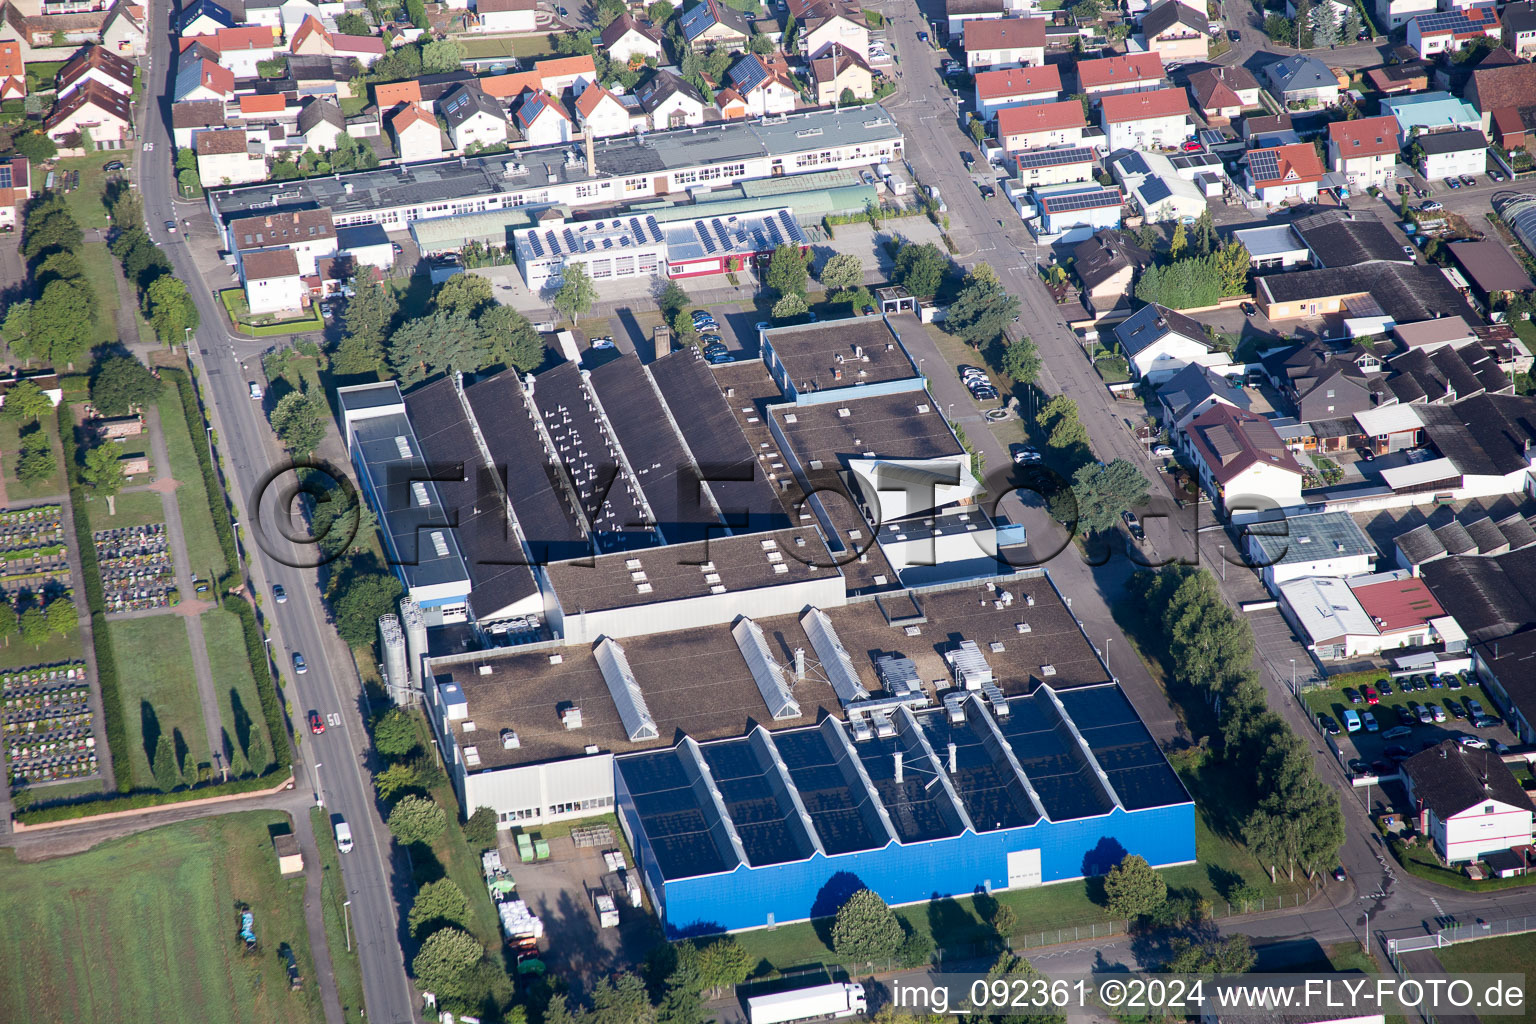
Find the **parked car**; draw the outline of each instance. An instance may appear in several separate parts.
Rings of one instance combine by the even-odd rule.
[[[292,658],[295,674],[300,675],[307,673],[307,665],[302,654],[298,652],[294,652]]]
[[[1171,446],[1164,444],[1155,445],[1151,450],[1151,454],[1155,457],[1160,458],[1170,458],[1174,456],[1175,451]]]
[[[103,166],[103,172],[118,172],[124,170],[124,165],[122,161],[118,160],[112,160]]]
[[[1489,745],[1488,741],[1480,737],[1469,735],[1462,735],[1457,737],[1457,742],[1463,746],[1474,749],[1488,749]]]
[[[925,31],[919,31],[916,36],[919,41],[925,43],[929,43],[929,34]]]
[[[1474,727],[1479,728],[1492,728],[1497,726],[1502,722],[1497,716],[1482,714],[1471,716],[1471,721]]]
[[[1371,705],[1379,704],[1380,699],[1377,691],[1373,686],[1367,685],[1362,688],[1362,693],[1366,704]]]
[[[1337,722],[1329,715],[1325,713],[1318,713],[1318,719],[1319,725],[1330,735],[1339,735],[1341,730]]]
[[[1199,152],[1203,150],[1203,144],[1196,139],[1190,139],[1183,142],[1182,147],[1182,151],[1188,153]]]
[[[1257,313],[1257,308],[1253,303],[1244,301],[1246,302],[1241,303],[1241,308],[1246,317],[1254,317]]]
[[[1476,718],[1485,714],[1483,707],[1479,701],[1471,697],[1463,698],[1463,702],[1470,717]]]
[[[313,734],[320,735],[324,733],[326,728],[324,721],[317,710],[309,710],[307,716],[310,729]]]
[[[1428,685],[1432,689],[1444,689],[1446,685],[1443,679],[1439,676],[1434,676],[1429,679]]]
[[[1241,41],[1241,36],[1239,30],[1233,29],[1229,29],[1227,33],[1229,41],[1233,43],[1237,43]]]
[[[1450,674],[1445,677],[1447,688],[1454,691],[1462,689],[1464,684],[1463,676],[1459,673]]]
[[[167,220],[163,223],[165,228],[168,233],[173,234],[177,233],[177,228],[174,220]]]
[[[1372,761],[1371,766],[1373,773],[1378,776],[1384,776],[1391,775],[1394,770],[1392,763],[1384,759],[1376,759]]]
[[[1412,730],[1405,726],[1400,725],[1387,730],[1382,733],[1383,738],[1393,740],[1405,738],[1412,734]]]
[[[1352,709],[1345,709],[1343,715],[1345,728],[1348,733],[1355,733],[1360,731],[1362,727],[1361,715]]]
[[[1349,759],[1348,768],[1352,775],[1357,776],[1362,776],[1370,774],[1370,767],[1369,763],[1359,758]]]
[[[1376,684],[1376,688],[1381,696],[1388,696],[1393,693],[1392,684],[1388,679],[1383,678],[1378,680]]]
[[[1443,210],[1443,206],[1439,201],[1430,200],[1419,205],[1422,212],[1437,212]]]
[[[262,389],[258,383],[253,381],[248,383],[249,395],[252,400],[261,400],[263,395]]]
[[[1434,720],[1433,710],[1427,706],[1419,705],[1416,712],[1420,723],[1426,725],[1433,724]]]
[[[1126,525],[1131,535],[1135,540],[1140,541],[1144,540],[1145,535],[1144,530],[1138,518],[1135,513],[1129,510],[1124,510],[1121,515],[1122,519]]]
[[[1351,687],[1344,687],[1343,694],[1350,704],[1359,704],[1363,702],[1363,698],[1360,693]]]
[[[1335,880],[1342,882],[1346,880],[1347,876],[1345,869],[1341,866],[1336,866],[1332,873]]]
[[[1476,181],[1475,176],[1463,174],[1459,179],[1462,185],[1469,187],[1472,187],[1476,185]]]
[[[1462,187],[1459,181],[1453,177],[1447,177],[1444,181],[1447,186],[1451,189],[1458,189]]]
[[[1041,454],[1033,447],[1020,443],[1014,443],[1009,446],[1010,457],[1014,464],[1028,464],[1037,463],[1042,460]]]
[[[1380,729],[1380,725],[1372,712],[1367,711],[1361,714],[1361,720],[1364,727],[1367,732],[1378,732]]]
[[[611,337],[604,336],[590,339],[590,348],[598,350],[610,350],[616,347]]]
[[[1416,714],[1406,706],[1398,705],[1395,710],[1400,724],[1404,726],[1413,726],[1418,724],[1418,719]]]
[[[1383,753],[1386,757],[1394,761],[1400,761],[1405,760],[1412,755],[1408,749],[1400,745],[1392,744],[1383,749]]]
[[[1464,720],[1467,716],[1465,710],[1459,702],[1453,700],[1447,702],[1446,707],[1452,717],[1458,720]]]

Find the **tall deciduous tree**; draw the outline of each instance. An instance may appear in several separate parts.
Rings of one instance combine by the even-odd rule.
[[[390,831],[402,844],[427,843],[441,835],[446,828],[446,816],[442,808],[428,798],[416,796],[405,796],[399,800],[391,811],[387,823]]]
[[[47,626],[50,632],[62,636],[66,635],[73,631],[78,625],[78,614],[74,604],[68,598],[58,597],[47,604],[45,615]]]
[[[863,260],[855,253],[839,253],[832,256],[824,263],[819,276],[820,282],[828,292],[840,291],[859,287],[863,284],[864,273]]]
[[[809,307],[804,296],[796,293],[788,293],[779,298],[772,307],[771,316],[777,320],[785,320],[804,315],[809,311]]]
[[[411,965],[419,988],[436,993],[440,999],[455,999],[462,995],[471,974],[484,957],[485,950],[473,936],[459,928],[449,927],[436,931],[423,942]]]
[[[1013,380],[1020,383],[1033,383],[1038,377],[1041,365],[1038,349],[1029,337],[1021,337],[1006,345],[1003,350],[1001,358],[1001,367],[1004,373]]]
[[[446,925],[466,925],[468,917],[468,901],[463,891],[451,879],[443,879],[422,885],[412,902],[407,918],[408,926],[413,937],[420,938],[426,933]]]
[[[53,474],[57,468],[57,461],[49,438],[41,428],[35,428],[22,436],[16,472],[19,479],[27,483],[38,483]]]
[[[188,330],[195,332],[200,324],[200,317],[185,284],[179,279],[168,274],[158,278],[151,283],[144,293],[144,303],[146,316],[161,342],[170,345],[185,343]]]
[[[1140,855],[1129,854],[1104,877],[1104,887],[1108,910],[1120,918],[1134,918],[1152,912],[1167,899],[1167,884]]]
[[[0,602],[0,640],[8,647],[10,638],[17,633],[19,625],[18,617],[13,605],[8,602]]]
[[[443,39],[426,43],[421,52],[422,72],[428,74],[446,73],[459,70],[465,57],[464,46],[451,39]]]
[[[806,290],[808,275],[805,256],[796,244],[784,243],[776,247],[771,256],[766,274],[766,285],[780,296],[794,294],[803,296]]]
[[[378,617],[393,611],[403,589],[398,579],[392,574],[384,572],[371,572],[355,576],[344,584],[334,603],[338,633],[351,647],[361,647],[370,644],[376,635]]]
[[[0,416],[15,422],[28,423],[36,423],[53,410],[53,404],[51,400],[33,380],[23,380],[9,389],[4,396],[4,405],[0,409]]]
[[[480,330],[474,320],[464,311],[438,311],[407,322],[395,331],[389,342],[388,357],[391,368],[404,386],[413,384],[441,372],[471,372],[487,366],[487,355]]]
[[[374,745],[379,754],[388,759],[397,761],[410,757],[419,747],[419,733],[409,713],[397,708],[382,715],[373,727]]]
[[[309,394],[301,391],[292,391],[281,399],[274,408],[270,419],[272,427],[280,440],[289,451],[296,454],[306,454],[315,450],[324,438],[325,426],[318,400]]]
[[[114,356],[100,362],[96,367],[90,383],[91,401],[98,412],[105,416],[119,416],[127,414],[135,407],[143,408],[157,399],[162,389],[162,383],[137,359],[130,356]]]
[[[596,289],[584,264],[576,263],[567,263],[562,272],[562,283],[551,300],[553,307],[564,317],[571,320],[573,324],[579,323],[579,317],[590,311],[596,299]]]
[[[969,276],[950,307],[946,322],[946,327],[977,350],[1001,338],[1008,324],[1019,314],[1019,300],[1004,290],[994,276],[978,276],[973,274]]]
[[[834,951],[841,957],[868,964],[893,957],[904,939],[904,931],[899,920],[879,895],[868,889],[861,889],[851,895],[836,914],[832,929],[832,943]]]
[[[157,785],[164,792],[171,792],[181,781],[181,774],[176,759],[173,742],[169,736],[162,733],[158,739],[153,760],[151,764],[151,770]]]
[[[107,502],[110,515],[115,515],[115,498],[122,489],[126,481],[116,444],[108,442],[93,447],[87,452],[81,474],[82,481]]]
[[[476,321],[483,340],[482,346],[491,362],[502,364],[522,372],[534,371],[544,362],[545,354],[542,338],[525,316],[511,307],[497,305],[481,313]]]
[[[475,318],[495,302],[492,284],[487,278],[477,274],[459,273],[450,277],[440,285],[433,298],[434,309],[446,312],[461,312]]]
[[[921,298],[931,298],[937,293],[948,266],[948,259],[936,245],[929,243],[919,245],[908,243],[898,252],[894,262],[893,279],[915,296]]]
[[[22,639],[27,643],[35,647],[39,647],[48,640],[50,633],[46,615],[42,609],[35,605],[26,609],[20,616],[20,631]]]
[[[1139,469],[1127,460],[1118,458],[1105,465],[1090,464],[1080,467],[1073,476],[1073,488],[1078,506],[1078,527],[1088,533],[1102,533],[1114,528],[1122,512],[1147,501],[1150,485]]]

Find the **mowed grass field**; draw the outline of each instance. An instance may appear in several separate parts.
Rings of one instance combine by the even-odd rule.
[[[0,851],[0,954],[11,969],[0,973],[0,1020],[69,1024],[85,1021],[169,1024],[306,1024],[323,1020],[303,917],[303,880],[280,878],[268,829],[288,830],[288,817],[276,812],[250,812],[169,826],[105,844],[84,854],[32,864],[19,864],[10,850]],[[247,956],[238,937],[237,903],[253,909],[259,951]],[[305,986],[290,993],[279,949],[284,942],[292,945]]]
[[[135,619],[122,619],[109,622],[108,627],[120,676],[120,685],[127,728],[129,749],[127,759],[137,786],[152,787],[156,784],[150,766],[158,736],[179,737],[178,766],[183,748],[191,751],[196,763],[212,763],[200,703],[185,621],[174,613]],[[146,730],[153,735],[146,741]]]
[[[171,472],[178,485],[176,492],[179,510],[185,534],[192,576],[218,578],[226,568],[212,520],[212,509],[193,444],[208,444],[207,435],[191,437],[178,395],[173,388],[166,387],[158,403],[161,428],[164,432]]]

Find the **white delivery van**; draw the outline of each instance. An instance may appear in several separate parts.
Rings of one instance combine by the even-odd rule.
[[[349,825],[343,820],[338,819],[334,825],[336,844],[339,851],[344,854],[350,852],[353,846],[353,842]]]

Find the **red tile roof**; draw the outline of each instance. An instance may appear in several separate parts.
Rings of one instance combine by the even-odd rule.
[[[1406,577],[1401,579],[1352,587],[1353,594],[1365,612],[1372,617],[1381,632],[1392,632],[1427,623],[1431,619],[1443,617],[1446,613],[1422,579],[1415,577]]]
[[[1004,19],[978,20],[967,23],[964,35],[965,50],[969,52],[1016,48],[1045,46],[1045,18],[1005,18]]]
[[[1265,465],[1301,476],[1302,472],[1294,457],[1266,419],[1223,403],[1219,403],[1187,425],[1186,431],[1194,447],[1214,478],[1224,485],[1254,465]]]
[[[402,103],[418,103],[422,100],[419,83],[413,80],[375,84],[375,102],[381,111],[386,111]]]
[[[391,119],[391,126],[397,136],[417,122],[429,125],[435,130],[439,130],[439,126],[434,116],[418,103],[411,102]]]
[[[0,41],[0,76],[8,77],[17,76],[24,76],[25,72],[19,41],[13,40]]]
[[[1140,82],[1163,80],[1164,72],[1161,56],[1156,53],[1143,53],[1079,62],[1076,66],[1080,86],[1084,90],[1136,84]]]
[[[1329,126],[1330,139],[1337,147],[1343,159],[1399,153],[1398,131],[1396,119],[1390,115],[1374,117],[1332,122]]]
[[[273,94],[267,95],[255,94],[239,96],[239,105],[240,113],[244,116],[259,114],[281,113],[287,108],[287,98],[282,94]]]
[[[998,112],[998,137],[1002,138],[1039,132],[1085,127],[1082,104],[1077,99],[1003,109]]]
[[[1060,93],[1062,86],[1059,71],[1055,65],[980,72],[975,77],[975,87],[978,100],[983,101],[1044,93]]]
[[[486,94],[495,98],[507,100],[515,98],[527,90],[542,91],[542,75],[537,71],[515,73],[490,76],[479,79],[479,85]]]
[[[1105,123],[1115,124],[1152,118],[1186,115],[1190,112],[1187,94],[1179,88],[1165,88],[1154,90],[1107,96],[1102,99],[1102,109]]]
[[[1267,150],[1276,154],[1276,177],[1255,180],[1256,186],[1261,188],[1283,184],[1288,181],[1301,181],[1320,179],[1326,171],[1312,143],[1294,143]]]

